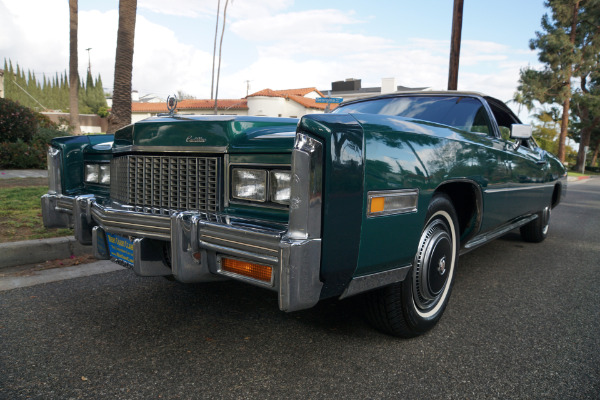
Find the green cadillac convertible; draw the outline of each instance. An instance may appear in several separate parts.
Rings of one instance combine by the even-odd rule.
[[[96,257],[121,263],[142,276],[166,276],[182,282],[206,282],[231,278],[276,291],[283,312],[310,308],[323,298],[341,298],[362,294],[370,321],[381,331],[408,338],[428,331],[441,318],[451,293],[459,256],[518,227],[524,240],[541,243],[548,233],[551,211],[566,193],[566,170],[557,159],[537,146],[530,131],[502,102],[473,92],[418,92],[387,95],[344,103],[331,114],[307,115],[300,119],[233,116],[187,116],[174,113],[149,119],[124,127],[113,136],[84,136],[55,138],[48,151],[49,193],[41,197],[45,227],[72,227],[79,242],[92,245]]]

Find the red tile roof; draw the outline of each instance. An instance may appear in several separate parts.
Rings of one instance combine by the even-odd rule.
[[[249,95],[248,97],[258,96],[277,97],[283,97],[285,98],[292,95],[299,96],[304,96],[312,92],[316,92],[319,96],[323,97],[322,93],[314,87],[308,88],[293,89],[281,90],[277,90],[265,89],[255,93]]]
[[[323,103],[316,103],[316,100],[305,96],[310,93],[315,92],[321,97],[325,97],[322,93],[314,87],[306,88],[278,90],[265,89],[249,95],[248,97],[264,96],[269,97],[279,97],[291,100],[305,107],[320,110],[325,110],[327,104]],[[214,100],[182,100],[178,102],[177,111],[192,110],[210,110],[214,108]],[[132,112],[147,113],[168,113],[166,103],[148,103],[132,102]],[[247,98],[243,99],[226,99],[218,100],[218,110],[224,110],[232,109],[237,110],[248,110]],[[330,109],[335,109],[338,104],[331,104]]]
[[[327,104],[323,103],[316,103],[315,99],[303,96],[312,92],[316,92],[321,97],[325,97],[322,93],[314,87],[309,88],[292,89],[282,90],[277,90],[265,89],[249,95],[248,97],[264,96],[267,97],[280,97],[292,100],[307,108],[323,110],[326,108]],[[330,109],[335,109],[338,104],[331,104]]]
[[[156,103],[150,103],[132,102],[132,112],[163,113],[168,112],[166,102]],[[214,100],[195,100],[182,100],[177,103],[177,110],[179,111],[195,109],[204,109],[209,110],[214,108]],[[217,103],[219,110],[234,109],[243,109],[247,110],[248,108],[246,99],[219,99]]]

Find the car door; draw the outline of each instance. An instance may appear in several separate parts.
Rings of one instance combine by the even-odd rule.
[[[516,140],[510,138],[511,125],[521,123],[505,105],[489,102],[500,135],[497,139],[502,143],[505,162],[510,174],[510,182],[503,190],[508,209],[507,214],[508,220],[539,211],[544,207],[544,199],[548,196],[549,186],[545,184],[547,179],[548,166],[547,157],[545,151],[538,147],[533,138],[526,140]]]

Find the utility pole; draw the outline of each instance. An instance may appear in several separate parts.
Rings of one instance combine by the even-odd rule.
[[[91,63],[90,50],[93,48],[87,48],[86,50],[88,53],[88,74],[92,75],[91,74]]]
[[[449,70],[448,90],[457,90],[458,74],[460,53],[461,37],[463,13],[463,0],[454,0],[451,44]]]

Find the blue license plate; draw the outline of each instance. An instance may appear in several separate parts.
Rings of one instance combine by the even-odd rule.
[[[134,260],[133,249],[133,242],[128,238],[115,234],[107,233],[108,245],[111,257],[117,260],[125,263],[133,267]]]

